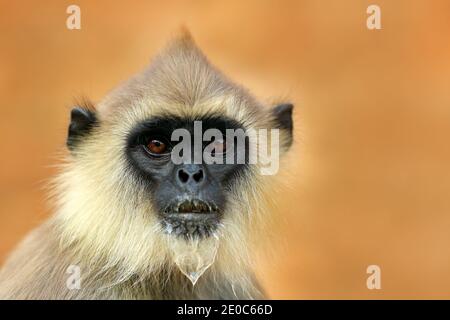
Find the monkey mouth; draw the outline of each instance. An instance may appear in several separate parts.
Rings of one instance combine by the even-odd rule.
[[[165,208],[164,213],[169,214],[173,213],[176,214],[219,214],[219,208],[215,204],[211,202],[207,202],[200,199],[185,199],[180,201],[179,201],[170,205]]]
[[[214,234],[219,225],[221,215],[218,206],[213,203],[198,199],[184,199],[171,204],[164,209],[162,216],[162,224],[166,233],[171,235],[184,237],[185,238],[205,238]]]

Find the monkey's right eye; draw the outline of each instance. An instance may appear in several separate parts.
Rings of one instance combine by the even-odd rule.
[[[165,143],[159,140],[155,139],[153,139],[148,143],[147,147],[149,150],[151,152],[155,154],[162,154],[166,151],[167,147]]]
[[[166,142],[163,138],[152,137],[152,138],[147,139],[147,140],[143,145],[144,148],[148,154],[155,157],[159,157],[164,156],[170,153],[170,144]]]

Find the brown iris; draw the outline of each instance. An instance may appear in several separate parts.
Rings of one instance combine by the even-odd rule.
[[[222,154],[226,152],[226,143],[225,141],[221,139],[218,139],[212,142],[213,150],[213,154]]]
[[[154,154],[162,154],[166,151],[167,147],[165,143],[159,140],[155,139],[153,139],[148,143],[147,147],[150,152]]]

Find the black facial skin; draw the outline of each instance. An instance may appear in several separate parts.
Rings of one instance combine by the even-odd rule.
[[[221,131],[225,140],[226,129],[244,129],[241,125],[235,121],[224,117],[208,117],[192,119],[169,116],[150,119],[136,126],[128,137],[127,146],[127,155],[131,166],[139,176],[149,187],[152,200],[160,216],[162,225],[167,232],[176,236],[193,237],[208,237],[216,230],[221,218],[226,211],[227,199],[227,193],[238,175],[245,175],[247,164],[218,164],[196,164],[195,163],[175,165],[171,159],[170,150],[179,141],[171,142],[172,131],[181,127],[190,131],[193,147],[194,143],[194,121],[202,121],[202,131],[213,128]],[[164,142],[167,148],[166,153],[159,155],[153,154],[147,147],[148,143],[154,139]],[[206,141],[203,146],[204,147],[211,142]]]

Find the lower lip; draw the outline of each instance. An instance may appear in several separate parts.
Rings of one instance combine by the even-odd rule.
[[[214,212],[202,213],[191,212],[187,213],[168,213],[164,215],[170,218],[174,218],[188,220],[200,220],[217,218],[218,217],[218,213]]]

